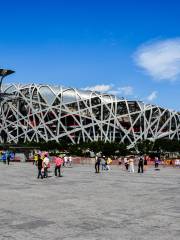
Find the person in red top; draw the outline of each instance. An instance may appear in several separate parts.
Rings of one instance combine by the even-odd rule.
[[[58,172],[58,176],[61,177],[62,176],[61,173],[61,166],[63,163],[63,159],[61,157],[57,156],[56,156],[54,160],[55,166],[55,176],[57,176],[57,172]]]

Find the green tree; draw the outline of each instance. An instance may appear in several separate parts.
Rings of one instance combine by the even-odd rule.
[[[153,147],[153,142],[149,140],[146,139],[146,140],[141,141],[136,144],[135,147],[138,151],[139,152],[143,154],[148,154],[152,151]]]

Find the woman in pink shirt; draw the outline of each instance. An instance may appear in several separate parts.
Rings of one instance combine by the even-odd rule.
[[[56,156],[54,160],[55,166],[55,176],[57,176],[57,172],[58,172],[58,176],[61,177],[62,176],[61,173],[61,166],[63,163],[63,159],[61,157],[57,156]]]

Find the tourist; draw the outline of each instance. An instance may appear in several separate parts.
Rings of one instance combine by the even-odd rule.
[[[33,157],[33,166],[34,164],[37,165],[38,155],[36,152]]]
[[[110,165],[112,162],[112,160],[109,156],[106,161],[106,170],[110,170]]]
[[[57,172],[58,172],[58,176],[61,177],[61,166],[63,163],[63,159],[60,157],[59,156],[55,157],[55,161],[54,159],[55,165],[55,176],[57,176]]]
[[[7,151],[3,150],[2,155],[2,160],[5,165],[6,163],[7,157],[6,152]]]
[[[68,162],[68,158],[65,154],[64,159],[64,167],[67,167]]]
[[[7,151],[6,154],[7,162],[9,166],[11,156],[9,151]]]
[[[121,156],[120,158],[119,156],[118,161],[119,166],[121,166],[122,162]]]
[[[144,171],[148,170],[147,169],[147,162],[148,156],[145,156],[144,159]]]
[[[129,158],[129,171],[130,173],[134,173],[134,160],[132,156]]]
[[[72,158],[73,157],[69,156],[69,164],[70,168],[72,165]]]
[[[159,163],[159,158],[157,157],[155,157],[155,169],[158,169]]]
[[[128,160],[125,156],[124,161],[124,165],[126,170],[128,171],[129,165]]]
[[[101,159],[102,172],[103,170],[107,170],[106,165],[105,157],[104,155]]]
[[[176,159],[174,163],[174,166],[179,168],[180,166],[180,160],[178,159]]]
[[[144,163],[144,157],[142,154],[139,158],[138,167],[138,173],[141,173],[139,172],[143,173],[144,169],[143,171]]]
[[[39,179],[40,176],[41,178],[42,180],[43,178],[43,176],[42,171],[43,173],[42,169],[43,171],[43,161],[40,155],[38,155],[37,166],[38,170],[38,174],[37,178]]]
[[[48,173],[49,163],[50,162],[48,157],[46,153],[44,156],[43,162],[44,174],[44,178],[47,178],[48,177]]]
[[[13,161],[15,158],[15,154],[12,150],[10,153],[10,161]]]
[[[96,154],[95,161],[95,173],[100,173],[100,166],[101,160],[99,156],[97,155]]]

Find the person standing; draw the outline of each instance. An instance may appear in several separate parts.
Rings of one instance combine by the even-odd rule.
[[[49,163],[49,159],[46,153],[44,156],[43,162],[44,174],[44,178],[47,178],[48,176],[48,171]]]
[[[109,171],[110,169],[110,165],[112,162],[112,160],[109,156],[106,161],[106,170]]]
[[[157,170],[159,165],[159,161],[158,157],[155,157],[155,167]]]
[[[139,172],[143,173],[144,162],[144,158],[142,154],[139,158],[138,167],[138,173],[141,173]]]
[[[134,160],[131,156],[129,159],[129,171],[130,173],[134,173]]]
[[[129,165],[127,158],[125,156],[124,160],[124,164],[127,171],[128,171]]]
[[[55,157],[55,162],[54,160],[55,164],[55,176],[57,176],[57,174],[60,178],[62,176],[61,173],[61,165],[63,164],[63,160],[60,156],[56,156],[58,157]]]
[[[99,156],[96,156],[95,161],[95,173],[99,173],[100,171],[100,164],[101,160]]]
[[[6,155],[7,161],[8,166],[9,165],[11,156],[9,151],[7,150]]]
[[[72,165],[72,158],[73,157],[69,156],[69,164],[70,168]]]
[[[6,152],[7,151],[3,150],[2,155],[2,160],[5,165],[6,163],[7,157]]]
[[[119,166],[121,166],[122,162],[122,158],[120,157],[119,156],[118,161]]]
[[[35,164],[36,166],[38,158],[38,154],[36,152],[33,157],[33,166]]]
[[[147,162],[148,156],[145,156],[144,159],[144,171],[148,170],[147,169]]]
[[[68,162],[68,158],[65,154],[64,159],[64,167],[67,167]]]
[[[107,170],[106,165],[105,156],[103,156],[101,160],[102,171],[105,170]]]
[[[37,166],[38,170],[38,174],[37,178],[39,179],[40,176],[42,180],[43,178],[42,171],[43,165],[43,161],[40,155],[38,155]]]

